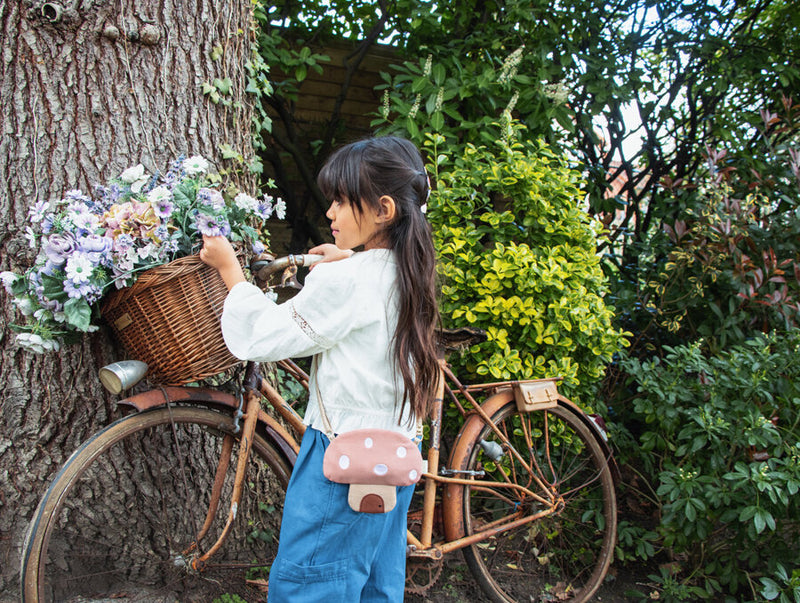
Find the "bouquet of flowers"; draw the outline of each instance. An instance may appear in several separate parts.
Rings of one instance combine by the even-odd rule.
[[[232,188],[220,190],[220,176],[209,173],[209,163],[201,156],[177,159],[165,174],[148,175],[142,165],[129,168],[107,185],[96,187],[91,197],[78,190],[68,191],[63,199],[55,203],[39,201],[29,211],[30,224],[24,233],[31,246],[40,250],[33,267],[22,274],[3,272],[0,277],[19,311],[28,318],[25,325],[11,325],[17,332],[17,344],[35,352],[54,351],[81,333],[95,331],[96,304],[109,290],[131,286],[140,272],[200,251],[202,234],[228,236],[233,242],[251,246],[255,254],[264,251],[267,233],[263,224],[273,214],[282,219],[285,213],[285,203],[266,194],[258,199]]]

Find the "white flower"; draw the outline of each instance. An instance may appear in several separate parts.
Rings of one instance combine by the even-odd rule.
[[[126,169],[120,176],[120,180],[130,185],[131,192],[135,193],[139,193],[144,185],[147,183],[150,178],[146,173],[142,164],[137,164],[136,166]]]
[[[88,212],[80,213],[72,214],[70,217],[73,224],[76,228],[91,232],[96,228],[100,221],[98,216]]]
[[[120,175],[119,179],[128,184],[132,184],[145,177],[144,166],[141,164],[136,165],[136,166],[129,168],[124,171]]]
[[[45,340],[40,335],[33,333],[21,333],[16,336],[16,343],[23,348],[34,353],[43,353],[49,349],[50,349],[50,345],[45,346]]]
[[[149,243],[142,247],[137,250],[138,257],[142,260],[146,260],[147,258],[151,256],[155,258],[158,254],[158,249],[153,243]]]
[[[30,226],[27,226],[24,232],[24,236],[28,242],[31,249],[36,248],[37,246],[37,238],[36,234]]]
[[[134,269],[134,263],[138,258],[136,248],[131,247],[119,252],[114,263],[115,269],[115,273],[121,275]]]
[[[234,199],[235,205],[241,209],[251,212],[255,212],[258,207],[258,201],[254,198],[244,193],[238,193]]]
[[[209,165],[208,161],[200,155],[195,155],[185,160],[183,167],[188,176],[195,176],[199,174],[205,173],[208,171]]]
[[[284,200],[280,198],[278,198],[275,205],[274,211],[276,216],[281,220],[285,218],[286,214],[286,204]]]
[[[150,191],[147,195],[147,197],[151,204],[157,205],[159,202],[168,201],[172,199],[172,192],[167,186],[160,185]]]
[[[0,281],[3,285],[7,292],[7,293],[12,294],[11,285],[16,281],[18,277],[15,273],[8,271],[0,272]]]
[[[75,283],[83,283],[88,281],[91,276],[94,266],[88,255],[83,253],[75,253],[67,261],[65,271],[68,278]]]
[[[12,300],[16,305],[20,312],[25,316],[31,316],[34,312],[37,306],[29,297],[25,297],[21,298],[16,298]]]

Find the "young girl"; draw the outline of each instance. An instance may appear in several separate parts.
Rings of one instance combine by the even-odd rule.
[[[329,443],[321,421],[317,399],[318,391],[335,434],[362,428],[391,429],[413,438],[417,421],[429,413],[438,372],[433,333],[438,317],[435,295],[435,252],[423,211],[431,187],[420,155],[414,144],[397,137],[377,137],[347,145],[334,153],[318,175],[319,188],[332,203],[327,213],[335,242],[309,250],[326,256],[307,276],[304,288],[291,300],[278,306],[245,279],[229,243],[223,237],[205,238],[200,258],[219,271],[230,291],[223,310],[222,327],[226,343],[234,355],[246,360],[273,361],[289,357],[316,355],[300,452],[286,493],[278,553],[269,575],[269,601],[278,603],[403,601],[405,575],[406,517],[414,486],[398,488],[396,508],[385,514],[352,512],[347,502],[347,486],[326,480],[322,472],[323,455]]]

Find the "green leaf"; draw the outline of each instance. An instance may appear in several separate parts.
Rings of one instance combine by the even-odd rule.
[[[231,78],[227,77],[221,79],[216,77],[213,81],[214,87],[218,90],[221,95],[226,95],[230,94],[232,86],[232,82]]]
[[[420,93],[428,84],[427,78],[423,77],[419,77],[414,80],[412,87],[412,93]]]
[[[763,577],[760,580],[763,586],[761,591],[761,595],[766,599],[771,601],[777,598],[780,594],[781,590],[777,583],[773,580],[769,578]]]
[[[443,115],[441,111],[435,111],[431,117],[431,126],[433,130],[438,131],[442,129],[444,125],[444,119]]]
[[[46,297],[52,300],[64,302],[68,299],[68,295],[63,288],[63,280],[58,277],[49,275],[44,273],[40,273],[43,287],[43,292]]]
[[[77,329],[81,331],[87,331],[91,323],[91,309],[87,302],[83,299],[78,299],[70,298],[64,305],[64,313],[69,323]]]

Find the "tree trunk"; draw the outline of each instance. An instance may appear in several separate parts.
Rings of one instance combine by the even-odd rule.
[[[61,199],[69,189],[91,190],[94,184],[106,181],[140,162],[151,172],[164,169],[180,154],[200,154],[213,161],[219,159],[219,145],[229,144],[248,161],[252,156],[250,140],[251,113],[245,98],[245,64],[249,56],[252,30],[249,0],[116,0],[63,0],[59,3],[28,0],[0,1],[0,100],[0,217],[0,270],[22,271],[32,263],[35,254],[21,234],[26,225],[28,208],[37,200]],[[27,523],[53,474],[80,442],[116,415],[113,399],[102,390],[96,377],[98,367],[123,356],[105,331],[84,338],[80,344],[61,348],[60,352],[37,356],[17,348],[8,325],[19,319],[5,293],[1,291],[0,382],[0,599],[15,600],[20,552]],[[227,78],[232,82],[231,91],[215,104],[204,92],[204,84]],[[254,179],[240,171],[237,181],[248,190],[254,190]]]

